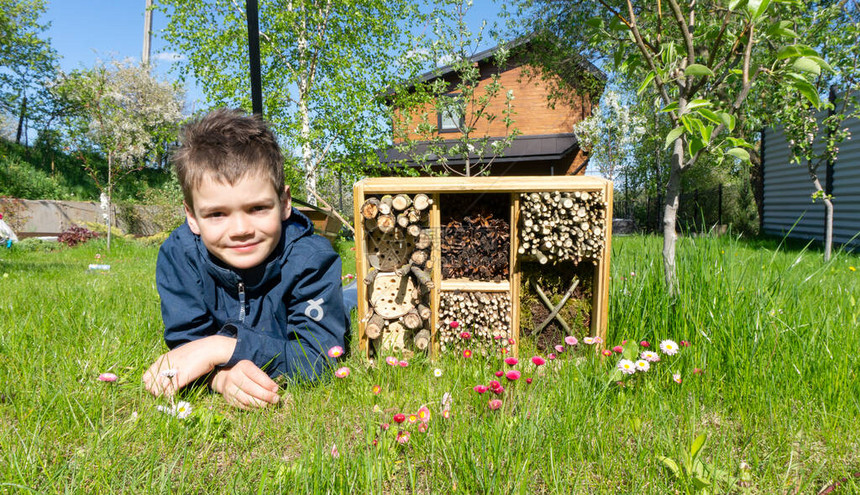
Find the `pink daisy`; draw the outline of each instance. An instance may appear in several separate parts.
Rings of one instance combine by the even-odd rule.
[[[619,354],[623,352],[623,347],[619,345],[620,346],[614,346],[612,350],[614,352]]]
[[[396,357],[392,356],[388,356],[385,360],[386,363],[391,366],[397,366],[399,365],[399,361]]]
[[[404,444],[408,443],[410,436],[410,432],[408,431],[399,431],[397,435],[396,440],[399,444]]]
[[[553,353],[551,353],[547,356],[549,360],[555,360],[557,356]]]
[[[393,416],[393,421],[398,424],[403,423],[406,419],[406,415],[402,413],[398,413]]]
[[[521,372],[517,370],[511,370],[506,373],[506,378],[510,381],[514,381],[520,378],[521,376]]]
[[[425,423],[430,421],[431,417],[431,413],[428,407],[424,406],[423,406],[418,410],[417,414],[419,420]]]
[[[543,357],[539,356],[535,356],[531,358],[531,359],[534,365],[539,366],[540,366],[544,365],[546,361],[545,361]]]
[[[644,340],[640,342],[640,346],[647,348],[651,347],[650,346],[650,344],[648,341]]]
[[[468,339],[472,336],[471,335],[468,331],[464,331],[460,333],[460,338],[464,339]]]
[[[602,352],[602,355],[607,357],[612,355],[612,351],[608,349],[604,349]]]
[[[397,364],[401,367],[406,367],[408,366],[408,362],[406,360],[402,360]]]
[[[455,329],[459,327],[459,322],[457,321],[453,321],[448,325],[452,328]]]
[[[332,358],[336,358],[339,357],[344,354],[344,349],[340,346],[335,346],[330,348],[327,352],[328,356]]]
[[[339,378],[345,378],[349,376],[350,372],[350,368],[346,367],[341,367],[335,371],[335,376]]]
[[[526,382],[527,384],[531,384],[533,380],[530,376],[529,378],[526,378]]]
[[[575,346],[579,344],[578,339],[574,336],[567,336],[563,339],[565,343],[570,346]]]
[[[480,394],[487,392],[488,388],[487,386],[483,385],[477,385],[473,387],[473,390]]]
[[[555,351],[558,353],[563,353],[564,351],[564,346],[560,344],[556,344],[554,347]]]
[[[504,360],[504,361],[507,365],[512,366],[516,366],[514,365],[518,364],[518,360],[516,358],[512,357],[509,357]]]
[[[468,349],[464,349],[462,353],[463,357],[466,358],[470,358],[472,355],[472,351]]]
[[[488,406],[491,410],[495,410],[499,409],[502,405],[502,401],[498,399],[492,399],[488,401]]]
[[[496,377],[502,377],[504,373],[500,370],[494,373]]]
[[[105,382],[115,382],[118,380],[118,376],[116,374],[107,372],[109,373],[103,373],[99,375],[97,379],[100,381]]]
[[[381,391],[381,386],[379,385],[373,385],[372,390],[371,390],[374,395],[378,395]]]

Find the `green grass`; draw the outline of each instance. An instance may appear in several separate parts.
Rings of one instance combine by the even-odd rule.
[[[370,367],[355,354],[344,363],[353,371],[347,379],[331,379],[317,386],[284,389],[284,406],[246,413],[228,408],[219,397],[198,389],[184,395],[195,410],[185,421],[162,414],[140,384],[141,374],[164,349],[154,271],[157,250],[115,240],[114,251],[100,260],[112,266],[106,274],[87,273],[86,267],[104,247],[101,241],[54,252],[0,251],[0,492],[353,493],[682,493],[690,486],[672,476],[656,456],[680,460],[698,434],[708,434],[700,459],[726,473],[726,481],[715,480],[717,493],[814,493],[841,477],[850,478],[837,493],[857,493],[860,482],[851,476],[860,470],[860,381],[859,376],[860,256],[839,253],[826,265],[818,252],[765,241],[745,241],[729,238],[683,238],[679,243],[680,295],[673,300],[666,295],[661,280],[660,238],[635,236],[613,240],[609,346],[628,340],[686,340],[693,344],[620,387],[609,379],[617,358],[601,359],[589,351],[570,352],[537,371],[528,364],[528,350],[521,358],[522,379],[505,387],[503,408],[493,412],[471,387],[492,380],[501,362],[448,356],[435,363],[413,358],[407,368]],[[396,444],[396,427],[380,430],[398,412],[414,412],[425,403],[434,412],[427,434],[411,426],[407,445]],[[453,395],[452,417],[442,419],[438,406],[445,391]],[[742,461],[750,466],[748,487],[735,485]],[[96,376],[110,370],[121,377],[115,384],[98,382]],[[673,383],[671,373],[681,373],[683,384]],[[371,394],[372,385],[381,385],[380,395]]]

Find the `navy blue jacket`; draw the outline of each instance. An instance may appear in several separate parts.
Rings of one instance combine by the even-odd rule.
[[[224,366],[231,366],[242,360],[250,360],[274,378],[285,375],[313,380],[323,374],[334,362],[326,353],[333,346],[345,346],[345,336],[349,329],[349,318],[344,308],[341,287],[341,261],[327,240],[314,234],[311,221],[294,208],[289,218],[282,223],[282,236],[278,245],[252,280],[244,279],[238,271],[226,267],[209,253],[199,236],[192,233],[187,223],[174,230],[160,248],[156,271],[157,288],[160,296],[166,343],[171,349],[191,341],[216,334],[237,338],[234,354]]]

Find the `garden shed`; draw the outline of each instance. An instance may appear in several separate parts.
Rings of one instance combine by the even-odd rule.
[[[823,241],[825,229],[825,209],[822,201],[813,202],[811,198],[814,190],[806,165],[792,163],[789,143],[780,128],[768,128],[763,133],[762,159],[763,181],[763,204],[761,220],[762,232],[769,234],[800,239]],[[833,196],[834,209],[833,242],[853,250],[860,248],[860,120],[854,118],[845,122],[853,137],[840,144],[837,162],[819,168],[819,177],[827,193]]]

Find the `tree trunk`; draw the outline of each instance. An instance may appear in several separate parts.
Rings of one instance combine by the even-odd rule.
[[[824,261],[826,262],[830,261],[832,252],[833,222],[833,218],[834,208],[831,200],[827,198],[824,199],[826,217],[824,247]]]
[[[825,206],[825,224],[824,247],[824,261],[827,262],[831,259],[832,249],[833,219],[833,205],[831,199],[829,199],[816,174],[815,169],[811,163],[806,163],[809,169],[809,173],[811,177],[816,191],[822,195]]]
[[[110,253],[111,245],[111,238],[112,224],[111,220],[112,190],[112,153],[108,152],[108,178],[107,185],[108,189],[107,196],[107,252]]]
[[[299,108],[301,121],[302,151],[302,159],[305,167],[307,179],[306,186],[309,192],[317,192],[317,178],[316,167],[313,162],[312,149],[310,141],[310,121],[307,101],[303,93],[299,104]],[[307,195],[308,202],[312,205],[316,206],[317,202],[313,193]]]
[[[663,231],[664,238],[663,249],[664,278],[670,295],[674,295],[677,290],[677,281],[675,256],[677,236],[676,231],[676,220],[681,190],[681,176],[684,151],[684,145],[682,137],[674,141],[674,146],[664,206]]]

